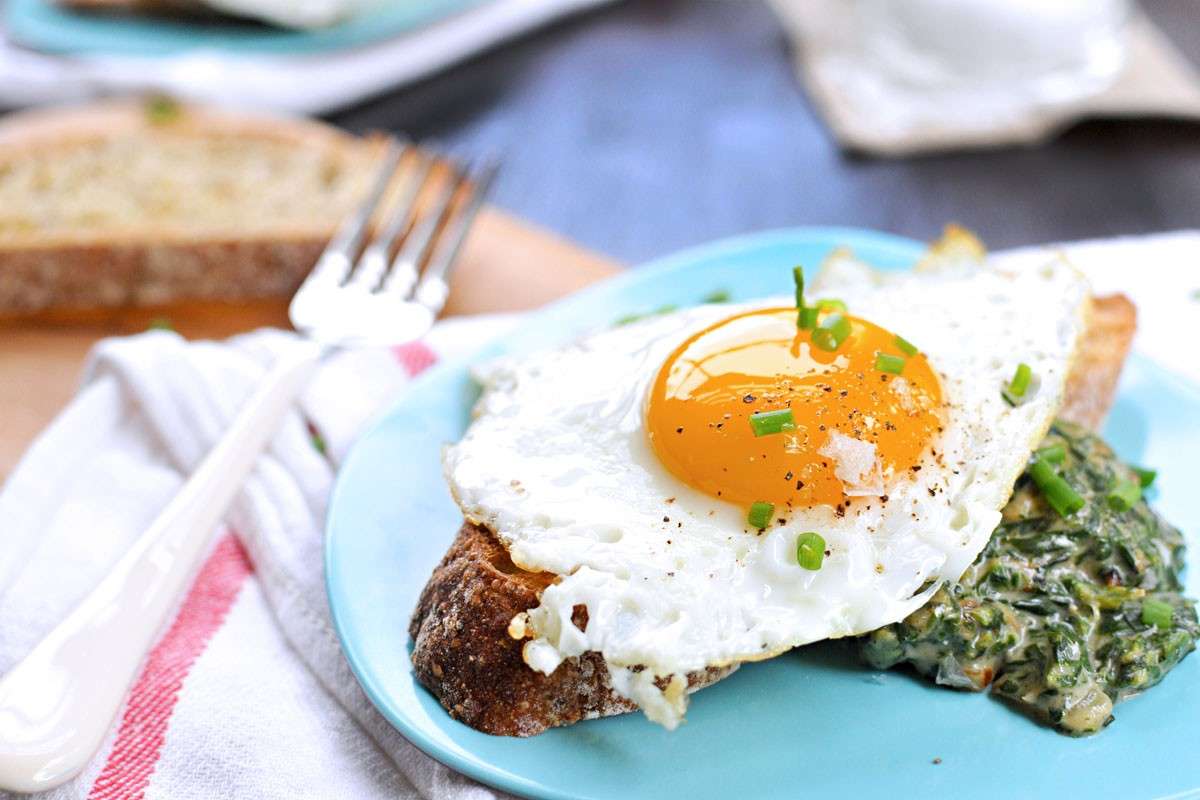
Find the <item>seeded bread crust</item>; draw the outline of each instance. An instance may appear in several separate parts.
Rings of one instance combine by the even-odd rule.
[[[513,564],[502,544],[485,528],[466,522],[424,589],[409,628],[414,643],[412,662],[417,679],[434,694],[453,717],[487,734],[529,737],[552,727],[633,710],[634,705],[614,693],[602,658],[594,651],[565,662],[548,677],[529,668],[520,657],[522,644],[508,636],[508,625],[514,616],[537,605],[540,592],[554,579],[550,574],[525,572]],[[1137,323],[1134,305],[1122,295],[1096,299],[1088,331],[1068,384],[1066,401],[1061,416],[1098,429],[1109,407]],[[688,677],[691,690],[713,683],[732,671],[714,669]],[[586,624],[586,615],[577,612],[577,624]]]

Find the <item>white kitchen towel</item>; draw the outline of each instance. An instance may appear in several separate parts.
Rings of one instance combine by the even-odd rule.
[[[993,85],[912,81],[901,76],[877,52],[885,46],[906,47],[901,23],[894,21],[890,41],[880,41],[881,34],[870,34],[859,13],[879,13],[880,2],[837,0],[769,0],[792,38],[798,71],[810,97],[838,143],[844,148],[890,157],[945,150],[1002,147],[1044,141],[1081,119],[1092,117],[1167,117],[1200,121],[1200,74],[1145,15],[1134,9],[1126,29],[1124,62],[1114,78],[1079,93],[1073,89],[1053,100],[1018,78]],[[920,33],[940,4],[931,0],[894,0],[912,5],[914,16],[927,15],[910,22]],[[1002,13],[1006,3],[998,0],[995,17],[1010,28],[1016,27],[1026,6],[1009,4],[1009,18]],[[1044,47],[1033,29],[1031,47]],[[1043,7],[1051,13],[1059,7],[1048,3]],[[918,61],[929,54],[912,54]]]
[[[443,322],[424,342],[390,350],[345,352],[325,364],[242,491],[181,609],[150,654],[107,741],[85,774],[49,796],[59,798],[490,798],[496,795],[419,754],[373,711],[347,668],[331,626],[323,588],[321,530],[335,468],[363,427],[425,367],[478,346],[511,323],[505,317]],[[96,347],[77,398],[33,445],[0,494],[0,671],[6,671],[82,597],[180,487],[279,352],[295,343],[289,334],[264,330],[223,343],[188,343],[169,331],[109,340]],[[411,609],[396,608],[397,619],[404,622]]]
[[[0,34],[0,107],[10,108],[77,101],[132,92],[163,92],[185,100],[236,107],[313,114],[328,113],[420,79],[563,16],[607,3],[612,0],[491,0],[397,37],[362,47],[301,56],[236,55],[200,51],[172,57],[150,57],[44,54],[20,46]]]
[[[49,796],[56,798],[378,798],[490,799],[497,794],[437,764],[403,740],[370,706],[348,669],[332,629],[322,581],[322,521],[336,468],[364,426],[432,362],[468,352],[515,321],[507,316],[440,323],[424,342],[390,350],[343,353],[324,366],[248,481],[187,597],[147,660],[104,747],[82,776]],[[78,396],[31,448],[0,494],[0,674],[10,668],[81,598],[174,494],[278,354],[295,341],[279,331],[263,331],[220,343],[188,343],[168,331],[104,341],[96,348]],[[1200,368],[1192,355],[1200,323],[1200,231],[1065,246],[1070,257],[1092,277],[1098,291],[1126,291],[1143,310],[1137,349],[1200,383]],[[1042,262],[1054,248],[1040,247],[1000,255],[1011,264]],[[397,625],[404,625],[412,609],[396,607]]]

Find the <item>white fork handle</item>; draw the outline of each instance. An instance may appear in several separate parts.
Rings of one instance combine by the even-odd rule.
[[[316,346],[286,356],[273,368],[226,433],[160,515],[81,604],[0,681],[0,791],[33,792],[55,788],[83,770],[101,744],[156,634],[161,630],[195,572],[215,528],[264,447],[306,383],[320,356]]]

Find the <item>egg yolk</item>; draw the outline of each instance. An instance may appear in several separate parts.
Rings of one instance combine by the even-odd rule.
[[[728,318],[690,337],[669,356],[655,379],[647,404],[647,428],[654,450],[666,468],[689,485],[712,496],[745,506],[761,500],[782,507],[841,506],[850,495],[882,494],[897,475],[920,468],[921,457],[941,428],[942,400],[939,380],[923,354],[905,355],[904,340],[872,323],[849,315],[850,333],[832,352],[813,345],[812,331],[798,329],[796,308],[756,310]],[[792,422],[779,432],[756,435],[751,414],[790,409]],[[879,354],[904,358],[900,375],[877,368]],[[878,486],[864,490],[873,475]],[[844,436],[858,441],[850,443],[850,459]]]

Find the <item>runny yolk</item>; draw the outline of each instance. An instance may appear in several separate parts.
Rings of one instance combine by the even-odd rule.
[[[761,500],[782,507],[839,506],[847,494],[883,494],[897,476],[919,468],[922,455],[940,429],[942,398],[939,382],[923,353],[907,357],[900,376],[876,369],[877,353],[905,356],[894,333],[851,315],[851,333],[832,353],[813,345],[810,331],[798,329],[796,308],[756,310],[726,319],[690,337],[668,357],[657,377],[648,400],[647,425],[653,447],[664,465],[687,484],[712,496],[745,506]],[[874,446],[876,474],[884,488],[877,492],[862,491],[858,477],[846,483],[836,474],[840,461],[828,452],[833,431]],[[795,428],[757,437],[749,419],[752,413],[790,408]],[[866,447],[852,442],[860,456]]]

